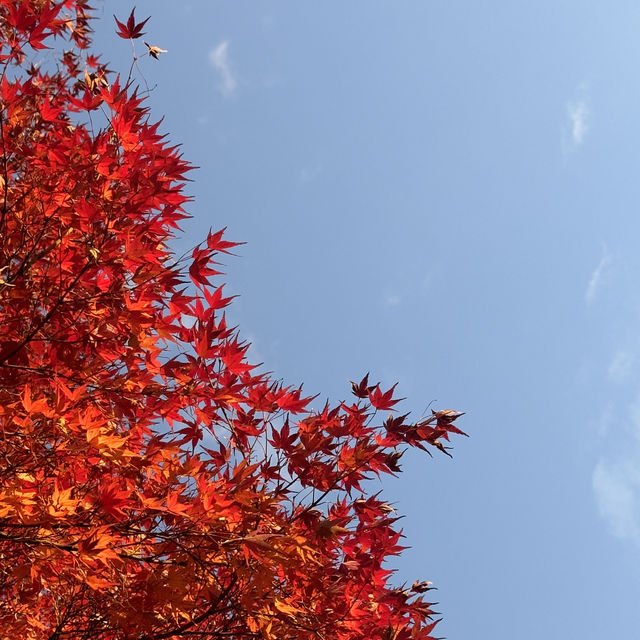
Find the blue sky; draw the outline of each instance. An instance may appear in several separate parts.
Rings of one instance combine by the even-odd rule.
[[[638,207],[640,203],[640,9],[636,2],[521,1],[291,2],[138,2],[137,17],[151,15],[145,39],[169,51],[158,61],[144,59],[139,66],[152,90],[151,106],[173,143],[183,143],[185,157],[200,167],[189,189],[195,198],[178,252],[196,244],[210,227],[228,226],[231,239],[248,242],[228,265],[230,290],[240,295],[229,313],[253,344],[252,357],[289,382],[336,401],[348,397],[348,379],[359,379],[366,372],[388,384],[399,380],[404,409],[421,413],[429,404],[466,411],[462,425],[472,438],[457,441],[454,459],[408,455],[404,474],[385,489],[403,515],[409,549],[398,562],[398,581],[433,580],[444,618],[439,634],[451,638],[492,638],[500,640],[635,638],[640,622],[640,275]],[[126,18],[130,3],[99,4],[97,47],[116,69],[129,69],[130,47],[113,33],[112,11]]]

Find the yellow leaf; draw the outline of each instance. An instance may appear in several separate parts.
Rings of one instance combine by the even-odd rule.
[[[86,576],[85,581],[90,588],[96,591],[100,591],[115,585],[110,581],[95,575],[90,574]]]
[[[288,615],[293,615],[300,612],[301,610],[286,603],[277,599],[274,600],[274,605],[277,610]]]
[[[144,43],[148,49],[148,52],[150,56],[156,59],[159,59],[159,54],[168,52],[167,51],[167,50],[162,49],[159,47],[154,45],[154,46],[150,45],[146,42],[144,42]]]

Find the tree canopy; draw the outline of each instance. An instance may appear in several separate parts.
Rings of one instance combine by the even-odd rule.
[[[385,390],[365,377],[352,385],[350,400],[312,409],[312,398],[246,362],[247,345],[223,313],[232,298],[224,291],[218,259],[236,246],[220,231],[211,232],[185,259],[175,255],[169,245],[186,214],[185,180],[191,166],[160,132],[132,79],[115,75],[90,49],[90,12],[87,0],[0,0],[0,571],[0,638],[29,640],[223,638],[243,639],[400,640],[431,638],[438,616],[427,598],[430,582],[394,586],[388,560],[402,551],[396,513],[379,494],[369,493],[366,478],[400,472],[399,461],[406,447],[443,450],[460,414],[446,409],[416,420],[396,413],[395,387]],[[149,26],[132,14],[115,24],[120,37],[137,41]],[[165,50],[147,43],[144,54],[157,58]]]

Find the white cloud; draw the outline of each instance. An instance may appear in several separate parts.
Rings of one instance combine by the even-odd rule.
[[[620,538],[627,539],[640,543],[640,472],[636,461],[629,463],[608,464],[600,460],[595,467],[592,478],[593,489],[599,513],[606,521],[613,535]]]
[[[396,307],[400,305],[402,301],[402,297],[396,293],[391,291],[386,291],[384,298],[384,305],[389,308]]]
[[[567,105],[567,112],[569,119],[571,138],[574,145],[578,146],[582,144],[589,130],[589,125],[590,111],[587,104],[583,99],[576,102],[569,102]]]
[[[640,395],[628,406],[629,418],[629,431],[635,438],[638,443],[640,443]],[[640,461],[639,459],[637,466],[640,471]]]
[[[209,52],[209,60],[212,66],[219,72],[220,78],[220,84],[219,89],[223,96],[228,97],[232,95],[236,89],[237,83],[236,79],[232,71],[229,60],[228,49],[229,42],[224,40]]]
[[[603,254],[599,263],[592,273],[585,292],[585,301],[587,305],[590,305],[594,300],[598,290],[602,282],[604,272],[611,262],[611,258],[606,247],[603,247]]]
[[[595,500],[599,514],[605,521],[611,533],[618,538],[630,540],[640,546],[640,394],[627,407],[628,417],[624,420],[616,420],[613,410],[613,405],[609,404],[601,419],[600,437],[611,439],[611,429],[616,427],[616,441],[623,437],[626,441],[625,445],[617,457],[602,458],[597,462],[592,475],[592,486]]]
[[[619,350],[615,355],[609,365],[607,373],[610,380],[619,384],[623,383],[629,379],[633,372],[633,366],[635,362],[635,355],[627,351]]]

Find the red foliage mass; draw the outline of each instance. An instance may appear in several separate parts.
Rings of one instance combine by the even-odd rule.
[[[428,640],[436,623],[433,606],[424,599],[428,583],[416,582],[412,588],[392,587],[385,560],[401,551],[393,510],[361,485],[366,477],[398,472],[403,446],[443,448],[459,414],[440,411],[416,423],[405,422],[406,416],[383,420],[377,411],[390,410],[399,400],[365,379],[352,387],[357,401],[313,412],[300,388],[282,385],[246,362],[246,345],[226,323],[224,311],[232,296],[224,296],[215,257],[235,247],[218,231],[195,249],[189,265],[176,261],[168,245],[185,213],[184,179],[191,166],[161,137],[140,96],[89,53],[89,7],[85,0],[0,0],[0,477],[0,638],[32,640],[214,638]],[[38,69],[27,62],[32,51],[56,46],[61,39],[66,50]],[[136,23],[133,12],[126,23],[116,20],[120,37],[138,38],[146,21]],[[102,128],[88,124],[90,111],[105,118]]]

